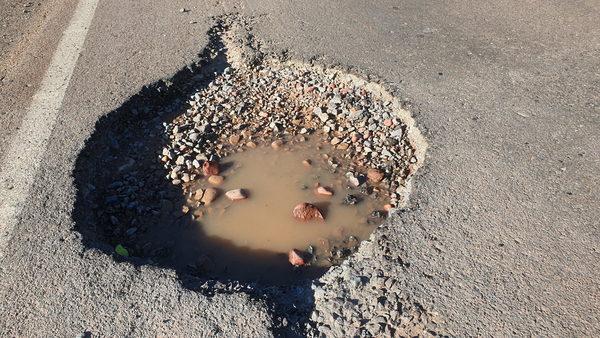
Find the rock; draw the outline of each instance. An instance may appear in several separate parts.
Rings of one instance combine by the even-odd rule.
[[[229,143],[232,145],[236,145],[238,144],[240,140],[240,136],[238,135],[231,135],[229,139]]]
[[[300,203],[294,207],[292,214],[296,219],[303,221],[320,220],[325,220],[322,214],[317,207],[309,203]]]
[[[235,189],[233,190],[227,191],[225,195],[226,195],[227,198],[233,201],[243,200],[247,198],[247,195],[244,190],[240,189]]]
[[[388,119],[387,119],[383,121],[384,126],[389,127],[393,125],[393,124],[392,120]]]
[[[340,143],[341,141],[338,137],[334,137],[331,141],[330,143],[333,145],[336,145]]]
[[[308,255],[307,254],[299,250],[295,249],[291,249],[289,252],[288,256],[290,264],[294,266],[301,266],[306,264],[306,259],[304,258]]]
[[[313,111],[313,112],[322,122],[326,122],[329,120],[330,116],[325,111],[324,113],[320,107],[315,107]]]
[[[306,168],[310,168],[312,165],[312,161],[308,159],[302,161],[303,166],[308,167]]]
[[[368,179],[371,181],[376,183],[382,181],[384,177],[384,173],[380,169],[372,168],[370,169],[368,169],[367,174]]]
[[[202,169],[204,176],[209,177],[213,175],[218,175],[220,172],[220,167],[218,163],[213,161],[207,161],[203,163]]]
[[[334,193],[333,192],[331,188],[327,187],[320,186],[318,187],[317,187],[316,191],[315,191],[317,195],[324,196],[333,196]]]
[[[199,201],[202,199],[204,192],[202,189],[197,189],[199,190],[196,190],[192,197],[194,200]]]
[[[365,181],[364,176],[360,175],[361,176],[357,177],[351,172],[347,172],[346,175],[347,178],[349,183],[354,187],[357,187],[361,185]]]
[[[284,143],[280,140],[277,140],[271,143],[271,147],[275,150],[279,150],[283,144]]]
[[[347,205],[353,205],[357,203],[358,203],[358,199],[356,196],[349,194],[347,194],[344,198],[342,202],[342,204]]]
[[[216,189],[212,188],[207,188],[204,192],[203,196],[201,200],[205,205],[209,205],[217,198],[218,192]]]
[[[398,138],[402,137],[402,136],[404,132],[402,128],[398,128],[390,133],[390,136],[393,137]]]
[[[208,178],[208,182],[213,185],[219,185],[223,183],[225,177],[217,175],[213,175]]]
[[[257,146],[255,142],[249,141],[251,142],[247,142],[246,145],[249,148],[256,148],[256,146]]]

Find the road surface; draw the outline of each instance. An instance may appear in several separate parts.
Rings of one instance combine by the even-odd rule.
[[[308,2],[264,0],[218,1],[157,1],[71,0],[57,2],[8,1],[0,4],[3,42],[0,46],[0,154],[3,158],[0,195],[23,202],[1,218],[0,327],[1,336],[73,336],[86,333],[104,336],[215,336],[267,336],[274,334],[278,314],[264,300],[236,292],[208,295],[185,288],[174,272],[116,261],[105,253],[85,246],[71,216],[76,198],[73,176],[76,160],[100,117],[112,112],[147,85],[167,78],[196,61],[208,41],[207,32],[217,16],[236,13],[248,20],[248,28],[268,52],[286,52],[291,58],[353,68],[359,73],[381,78],[403,99],[411,103],[412,114],[430,144],[425,165],[415,178],[409,211],[394,219],[373,237],[391,244],[366,246],[352,261],[358,272],[374,262],[399,281],[400,289],[426,311],[443,317],[443,332],[464,336],[600,336],[599,262],[600,170],[600,3],[590,0],[573,2],[505,0],[475,3],[468,1],[330,1]],[[57,88],[46,102],[38,95],[53,84]],[[390,246],[402,263],[382,251]]]

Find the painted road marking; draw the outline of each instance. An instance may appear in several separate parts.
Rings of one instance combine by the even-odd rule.
[[[52,131],[67,88],[84,42],[96,8],[99,0],[80,0],[76,8],[72,18],[59,43],[44,77],[25,115],[20,128],[9,145],[4,158],[0,164],[0,259],[4,258],[4,253],[25,204]]]

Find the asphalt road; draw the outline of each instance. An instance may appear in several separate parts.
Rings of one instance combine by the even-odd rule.
[[[3,336],[73,336],[87,331],[105,336],[191,335],[268,336],[274,321],[266,303],[237,292],[208,297],[182,287],[172,271],[119,263],[100,251],[85,248],[71,216],[76,197],[72,174],[78,155],[100,117],[116,109],[145,85],[170,76],[195,61],[207,42],[206,32],[213,22],[212,16],[235,12],[252,19],[251,29],[266,51],[287,52],[292,58],[354,68],[357,72],[382,78],[400,97],[411,103],[413,116],[430,143],[426,162],[414,181],[411,209],[383,231],[410,267],[395,271],[394,262],[381,263],[398,273],[404,291],[445,318],[448,331],[467,336],[600,336],[599,262],[600,169],[600,4],[596,1],[497,1],[491,2],[355,1],[303,2],[267,0],[223,1],[99,1],[47,144],[37,172],[27,172],[32,183],[27,202],[3,252],[0,274],[0,331]],[[28,14],[2,4],[3,29],[13,42],[0,45],[2,67],[0,93],[0,155],[4,156],[14,138],[75,9],[77,0],[60,2],[43,2]],[[28,24],[15,24],[29,14]],[[0,181],[0,195],[7,187]]]

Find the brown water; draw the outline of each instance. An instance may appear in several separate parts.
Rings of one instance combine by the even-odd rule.
[[[327,148],[319,147],[314,143],[308,142],[301,145],[294,145],[293,150],[284,145],[281,149],[275,150],[270,147],[259,147],[231,155],[221,161],[223,181],[219,186],[211,185],[205,177],[188,186],[188,195],[198,188],[216,187],[219,191],[219,197],[208,206],[188,200],[190,213],[198,215],[187,230],[185,237],[195,243],[201,243],[190,249],[194,252],[202,251],[199,269],[210,275],[249,281],[254,280],[282,283],[302,278],[315,278],[334,262],[340,261],[339,250],[345,248],[355,248],[383,221],[369,216],[373,211],[382,209],[383,201],[367,196],[348,186],[343,173],[333,173],[323,154],[333,155]],[[296,205],[305,201],[318,207],[324,217],[324,221],[301,221],[293,218],[292,211]],[[309,266],[293,267],[288,261],[288,253],[291,248],[313,253]],[[248,195],[247,200],[231,201],[225,197],[225,191],[242,188]],[[334,196],[320,196],[315,193],[315,184],[331,188]],[[344,199],[350,193],[361,201],[353,205],[343,204]],[[191,248],[187,245],[178,245],[180,256],[185,257],[182,252]],[[312,163],[309,168],[303,163],[306,159]]]

